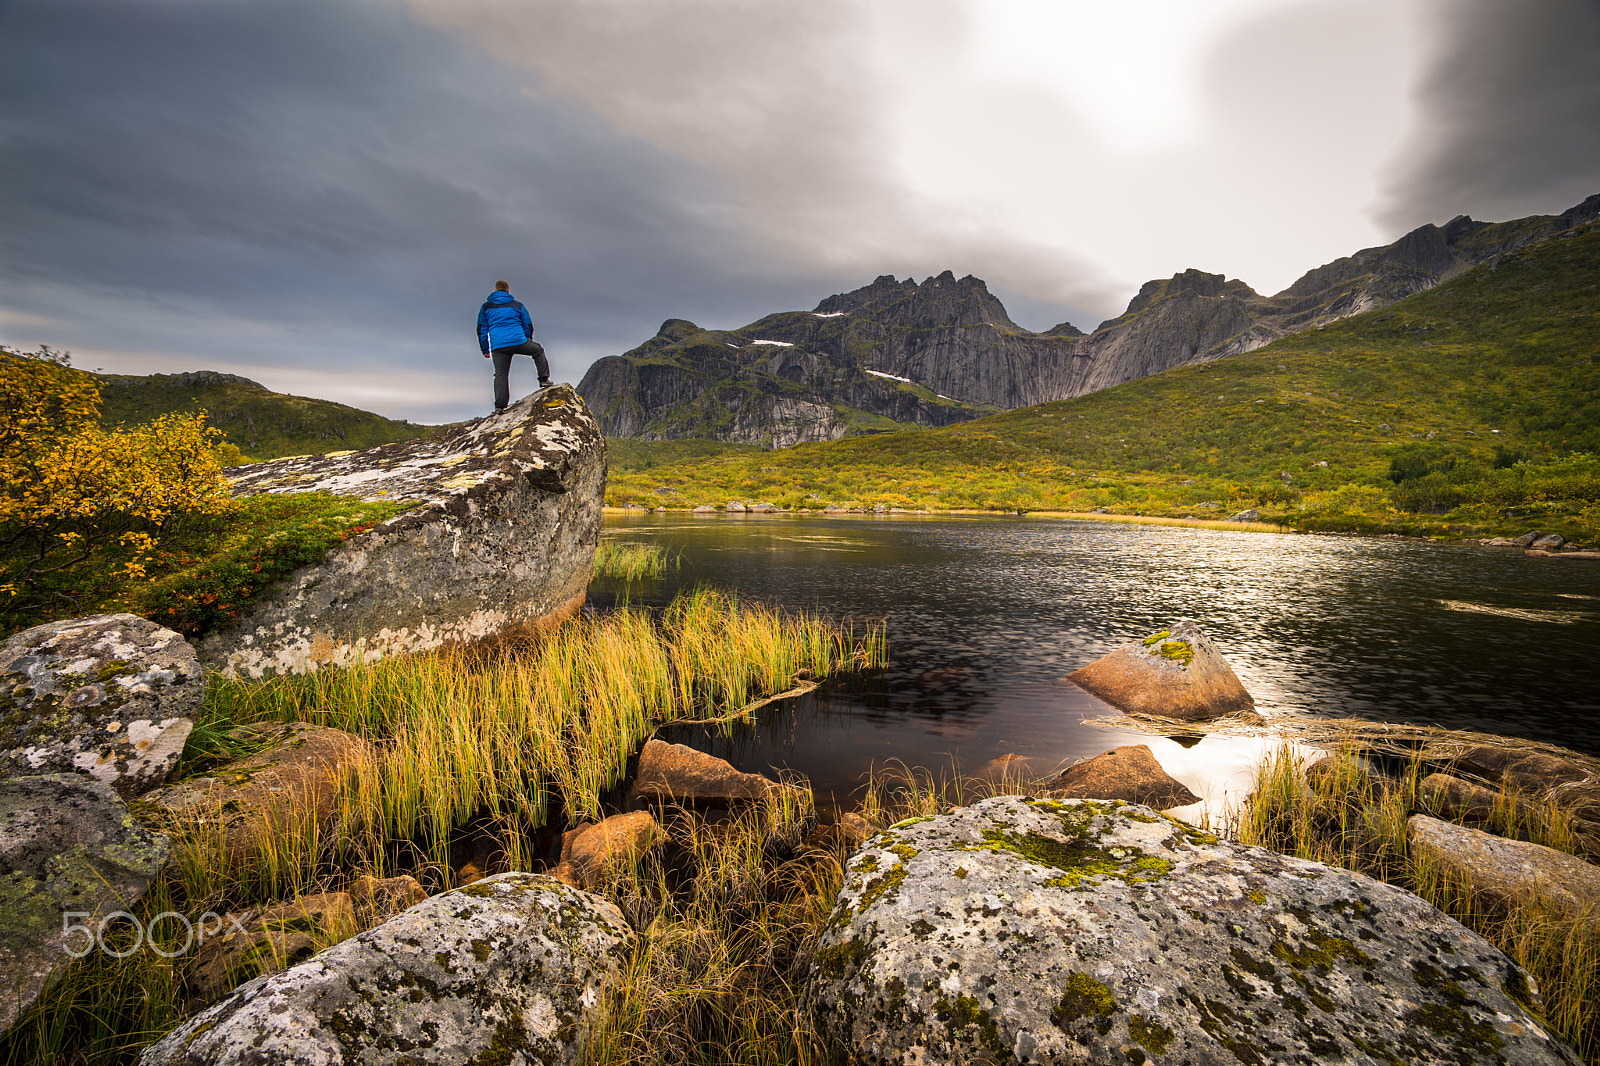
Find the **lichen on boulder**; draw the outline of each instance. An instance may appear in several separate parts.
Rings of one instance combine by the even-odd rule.
[[[1172,626],[1123,645],[1098,660],[1069,674],[1067,679],[1126,713],[1189,721],[1206,721],[1228,715],[1247,716],[1255,720],[1254,701],[1214,643],[1191,620],[1181,619]]]
[[[556,386],[525,397],[503,411],[442,434],[358,451],[274,460],[229,470],[235,495],[321,491],[373,500],[408,501],[416,506],[343,543],[322,560],[298,570],[248,608],[234,624],[199,639],[200,659],[228,676],[295,674],[492,637],[514,628],[549,624],[581,607],[599,537],[606,469],[604,439],[580,397],[568,386]]]
[[[73,773],[0,779],[0,989],[0,1033],[6,1032],[73,959],[94,950],[102,920],[115,912],[128,910],[142,897],[167,860],[171,848],[166,837],[136,825],[122,799],[108,785]]]
[[[936,818],[913,820],[875,836],[849,860],[847,878],[815,955],[806,997],[819,1027],[859,1061],[888,1064],[1230,1062],[1545,1063],[1577,1066],[1578,1056],[1540,1027],[1532,979],[1488,942],[1409,893],[1358,874],[1216,839],[1139,805],[999,796]]]
[[[634,934],[614,905],[541,875],[507,872],[434,897],[285,971],[251,980],[144,1051],[141,1066],[261,1066],[309,1063],[578,1063],[606,981],[617,976],[631,948]]]
[[[162,783],[178,762],[203,697],[204,677],[193,648],[177,632],[130,614],[104,614],[48,623],[16,633],[0,645],[0,776],[76,772],[107,784],[127,798]]]

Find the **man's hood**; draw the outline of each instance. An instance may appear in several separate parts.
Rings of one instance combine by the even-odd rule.
[[[490,294],[486,302],[493,304],[505,304],[515,302],[514,297],[508,292],[497,290]]]

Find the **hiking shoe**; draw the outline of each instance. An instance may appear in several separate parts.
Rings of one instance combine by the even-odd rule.
[[[540,389],[548,388],[552,386],[553,382],[549,380],[540,380],[538,384]]]

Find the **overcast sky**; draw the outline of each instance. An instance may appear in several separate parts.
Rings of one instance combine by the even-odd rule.
[[[1309,268],[1463,212],[1488,221],[1562,211],[1600,189],[1600,0],[558,0],[0,0],[0,344],[70,349],[76,366],[129,374],[218,368],[275,388],[430,423],[488,411],[489,374],[472,332],[477,307],[499,277],[529,306],[558,378],[576,383],[593,359],[633,348],[670,316],[726,329],[891,275],[921,279],[948,269],[985,278],[1021,324],[1037,330],[1068,320],[1086,330],[1119,313],[1142,282],[1195,266],[1276,293]],[[533,388],[531,363],[513,368],[514,395]]]

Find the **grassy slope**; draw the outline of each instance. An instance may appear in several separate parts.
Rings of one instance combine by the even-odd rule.
[[[183,383],[182,376],[157,374],[148,376],[98,375],[102,397],[101,422],[109,427],[120,423],[139,424],[169,412],[188,413],[207,411],[209,424],[219,429],[251,460],[361,448],[433,434],[444,428],[394,420],[334,402],[275,393],[235,382]]]
[[[1600,230],[1593,225],[1475,270],[1406,301],[1207,365],[1176,370],[1076,399],[1025,408],[944,429],[797,446],[783,451],[715,456],[710,446],[692,457],[643,469],[648,446],[614,455],[608,502],[684,505],[747,497],[794,505],[823,502],[952,508],[1088,510],[1097,506],[1128,513],[1213,515],[1251,505],[1288,523],[1316,527],[1473,533],[1539,526],[1588,540],[1600,535],[1593,464],[1563,467],[1566,487],[1557,493],[1478,492],[1483,503],[1436,516],[1395,512],[1388,472],[1397,455],[1479,474],[1484,485],[1542,477],[1549,457],[1600,450]],[[1531,461],[1518,469],[1492,470],[1498,444],[1503,462],[1520,453]],[[664,484],[683,493],[666,499],[653,491]]]

